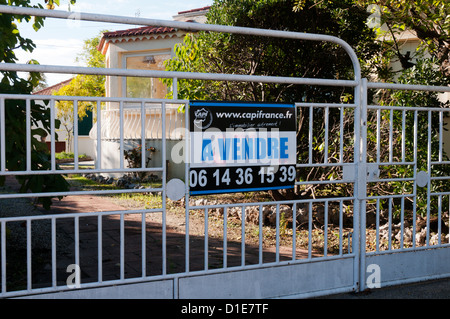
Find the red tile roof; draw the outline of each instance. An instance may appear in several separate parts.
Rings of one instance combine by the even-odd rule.
[[[55,92],[56,92],[63,87],[68,85],[73,79],[74,78],[72,78],[56,84],[43,89],[39,91],[32,93],[35,95],[51,95]]]
[[[175,28],[163,27],[146,26],[144,27],[134,28],[125,30],[121,30],[109,32],[105,32],[103,35],[104,38],[112,38],[128,36],[137,36],[146,35],[157,34],[172,33],[177,31]]]
[[[108,39],[116,39],[110,41],[121,41],[117,38],[125,37],[142,36],[162,36],[167,35],[168,37],[170,33],[176,33],[178,30],[175,28],[166,27],[144,26],[146,27],[141,27],[123,30],[114,31],[110,32],[104,32],[98,47],[98,50],[104,54],[108,46]],[[210,9],[210,6],[206,6],[201,8],[184,11],[178,12],[178,15],[205,11]]]
[[[192,13],[196,12],[209,10],[212,7],[210,6],[206,6],[204,7],[195,9],[184,11],[178,12],[178,15],[186,14],[188,13]]]
[[[166,27],[144,26],[146,27],[141,27],[123,30],[114,31],[110,32],[105,32],[103,35],[104,38],[112,38],[128,36],[135,36],[148,35],[157,34],[172,33],[177,31],[177,29],[168,27]],[[184,11],[178,12],[178,15],[199,12],[209,10],[211,6],[205,6],[205,7]]]

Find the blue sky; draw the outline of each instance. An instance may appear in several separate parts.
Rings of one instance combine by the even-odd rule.
[[[29,24],[23,23],[19,25],[19,29],[24,37],[30,38],[36,43],[37,47],[31,55],[21,51],[17,52],[19,63],[24,63],[31,58],[35,59],[41,64],[66,65],[74,66],[79,65],[75,61],[77,54],[81,52],[82,46],[84,40],[98,35],[100,31],[106,29],[111,31],[132,28],[136,26],[132,25],[123,25],[55,19],[47,18],[42,29],[36,33]],[[179,12],[211,5],[214,0],[110,0],[106,1],[90,0],[77,0],[77,4],[71,7],[71,11],[76,12],[83,12],[126,16],[170,20]],[[69,75],[56,75],[46,74],[49,86],[72,77]],[[68,0],[61,0],[61,5],[57,10],[68,10]],[[32,0],[31,4],[44,3],[44,0]]]

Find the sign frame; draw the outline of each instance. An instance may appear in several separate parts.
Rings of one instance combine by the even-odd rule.
[[[296,140],[296,104],[278,103],[251,102],[199,101],[189,101],[187,121],[189,145],[187,184],[190,196],[227,193],[263,191],[294,188],[297,173],[296,168],[297,145]]]

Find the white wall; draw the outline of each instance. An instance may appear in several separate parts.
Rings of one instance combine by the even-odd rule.
[[[92,158],[94,158],[96,152],[94,140],[93,140],[88,136],[79,136],[78,139],[78,153],[79,155],[84,154]],[[74,143],[72,143],[72,149],[74,153]]]
[[[120,142],[117,140],[103,140],[101,144],[101,169],[120,169]],[[171,159],[172,149],[178,144],[184,142],[179,140],[166,140],[166,161],[169,161],[167,173],[167,181],[174,178],[185,179],[185,167],[184,162],[180,163],[174,163]],[[153,147],[157,150],[152,155],[152,159],[149,164],[150,167],[162,167],[162,140],[159,139],[146,140],[146,147]],[[140,144],[140,140],[124,140],[124,149],[128,150]],[[112,173],[107,175],[112,177],[119,177],[125,174],[123,173]],[[124,168],[128,168],[128,163],[124,158]],[[152,173],[160,177],[161,177],[161,173]],[[94,148],[98,142],[94,139]],[[98,159],[94,157],[96,161]],[[106,176],[107,174],[102,174]]]
[[[123,64],[122,59],[125,55],[130,54],[142,53],[142,55],[153,54],[160,52],[170,52],[170,56],[174,56],[173,48],[178,43],[182,42],[185,33],[178,32],[170,37],[165,38],[151,39],[150,40],[144,37],[139,37],[143,40],[136,40],[135,38],[127,39],[130,41],[116,42],[110,42],[106,53],[107,67],[110,68],[126,68]],[[107,77],[106,82],[106,96],[111,97],[123,97],[122,83],[123,79],[122,77]]]

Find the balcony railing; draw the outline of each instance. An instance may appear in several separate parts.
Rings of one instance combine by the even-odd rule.
[[[162,139],[163,135],[163,127],[162,123],[163,119],[162,112],[163,106],[159,103],[131,104],[127,103],[121,108],[117,105],[109,105],[107,109],[101,111],[101,140],[120,140],[122,134],[124,139],[141,139],[143,135],[148,139]],[[185,124],[185,114],[178,111],[180,105],[176,104],[165,104],[165,110],[166,114],[165,119],[165,138],[171,140],[178,140],[183,139]],[[93,139],[97,139],[97,128],[95,123],[89,135]],[[121,119],[123,116],[123,133],[121,133]]]

